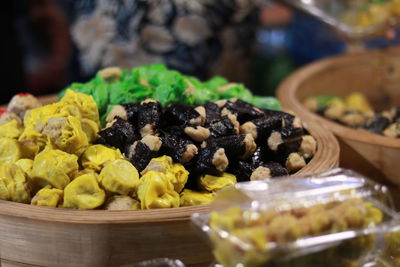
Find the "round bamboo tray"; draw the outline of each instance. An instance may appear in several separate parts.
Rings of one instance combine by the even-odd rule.
[[[318,123],[333,132],[339,140],[341,152],[340,157],[340,166],[353,169],[378,181],[400,186],[400,167],[398,163],[400,156],[400,139],[391,138],[371,133],[367,131],[355,129],[341,125],[309,111],[300,102],[309,95],[327,94],[345,96],[354,91],[359,91],[366,95],[376,109],[381,110],[396,105],[400,105],[400,48],[383,51],[376,51],[353,55],[348,55],[325,59],[301,68],[285,80],[278,89],[277,96],[283,106],[296,112],[304,121]]]
[[[206,266],[212,261],[212,255],[204,239],[200,238],[190,224],[190,216],[194,213],[205,212],[209,210],[209,205],[166,209],[134,211],[74,210],[59,208],[40,207],[0,200],[0,250],[2,263],[8,266],[80,266],[116,266],[159,257],[166,257],[178,259],[189,265]],[[339,146],[333,135],[323,128],[313,123],[307,123],[306,128],[316,139],[318,143],[318,149],[312,160],[301,170],[294,175],[301,175],[314,172],[321,172],[337,166],[339,158]],[[48,103],[54,101],[54,98],[45,98],[43,102]]]

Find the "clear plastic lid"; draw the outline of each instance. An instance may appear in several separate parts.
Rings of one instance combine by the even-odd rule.
[[[300,178],[287,177],[242,183],[220,192],[213,204],[213,211],[207,214],[193,214],[192,220],[206,235],[211,242],[215,259],[225,266],[320,266],[348,266],[348,264],[359,264],[353,266],[359,266],[363,263],[374,261],[378,255],[384,255],[381,248],[388,247],[397,249],[397,245],[386,245],[397,238],[385,238],[385,234],[393,230],[399,222],[386,187],[377,184],[358,174],[348,170],[336,169],[319,175]],[[400,240],[398,248],[400,252]]]
[[[378,33],[388,27],[396,25],[399,21],[400,11],[400,2],[397,0],[283,0],[287,3],[298,8],[332,26],[345,34],[351,38],[361,38]]]

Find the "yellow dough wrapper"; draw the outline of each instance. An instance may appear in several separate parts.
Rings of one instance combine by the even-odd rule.
[[[89,146],[84,152],[81,157],[81,165],[85,168],[92,169],[96,171],[100,171],[106,164],[111,162],[117,159],[123,159],[123,157],[121,153],[118,149],[110,148],[103,145],[97,144],[95,145]]]
[[[17,202],[25,203],[29,203],[31,198],[30,197],[30,188],[28,179],[24,171],[14,164],[2,164],[0,167],[0,199],[7,200],[11,200]]]
[[[22,133],[22,129],[20,126],[19,122],[17,120],[13,120],[4,124],[0,125],[0,137],[4,137],[13,138],[17,139],[21,134]]]
[[[95,122],[99,125],[99,117],[98,108],[96,103],[91,95],[82,94],[68,89],[65,94],[59,102],[69,104],[75,106],[79,109],[83,119],[84,118],[91,120]]]
[[[50,188],[50,186],[45,186],[47,187],[43,188],[37,192],[35,196],[32,198],[31,203],[33,205],[42,206],[57,207],[62,202],[63,198],[63,190],[58,189],[54,188]]]
[[[67,208],[80,209],[94,209],[100,206],[104,203],[105,199],[105,191],[100,188],[95,175],[91,174],[86,174],[76,178],[70,183],[66,187],[64,191],[64,202],[63,206]]]
[[[216,176],[207,174],[200,177],[200,178],[199,182],[201,187],[208,191],[217,191],[228,186],[230,186],[236,184],[236,176],[233,175],[228,173],[224,173],[220,176]]]
[[[180,195],[180,206],[191,206],[207,204],[211,202],[214,198],[214,194],[206,191],[198,192],[200,191],[195,191],[188,189],[184,189],[182,193]]]
[[[106,165],[101,171],[99,176],[99,180],[102,187],[106,190],[110,192],[115,193],[122,195],[127,195],[133,192],[137,188],[139,181],[139,174],[135,167],[128,161],[123,159],[118,159]]]
[[[174,186],[164,173],[153,171],[149,171],[141,177],[137,193],[138,197],[141,202],[141,208],[145,209],[164,208],[179,207],[180,201],[179,194],[174,190]]]
[[[64,189],[67,184],[71,181],[72,177],[74,177],[74,173],[78,172],[78,159],[76,155],[66,153],[60,150],[45,149],[36,156],[34,160],[32,169],[30,173],[31,178],[36,188],[42,188],[48,185],[58,189]]]
[[[33,160],[24,158],[16,161],[15,164],[18,166],[29,176],[30,171],[32,170],[33,164]]]
[[[21,146],[17,140],[11,138],[3,137],[4,138],[0,138],[0,148],[1,146],[0,153],[0,164],[5,163],[14,163],[22,157],[22,153]]]
[[[181,192],[185,185],[188,179],[189,173],[182,164],[177,163],[173,163],[172,158],[168,156],[162,156],[160,157],[151,159],[151,160],[144,170],[140,173],[143,175],[149,171],[155,171],[159,172],[164,173],[174,186],[174,190],[179,193]]]

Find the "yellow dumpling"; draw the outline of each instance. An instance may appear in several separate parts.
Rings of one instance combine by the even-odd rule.
[[[81,122],[82,129],[86,135],[89,142],[92,143],[96,140],[98,139],[99,135],[97,134],[100,130],[98,124],[92,120],[87,119],[82,117]]]
[[[74,173],[78,172],[78,168],[77,155],[69,154],[60,150],[45,149],[36,156],[34,160],[32,169],[30,175],[36,187],[41,188],[45,187],[46,185],[50,185],[55,188],[60,189],[64,189],[66,185],[70,182],[71,178],[74,177]]]
[[[43,188],[37,192],[35,196],[32,198],[31,203],[33,205],[42,206],[57,207],[61,202],[63,198],[63,190],[52,188],[49,186],[45,186],[47,187]]]
[[[23,158],[28,158],[32,159],[44,148],[46,144],[46,140],[41,133],[36,132],[34,129],[29,128],[25,128],[18,140],[21,145],[22,153]]]
[[[19,122],[17,120],[13,120],[4,124],[0,125],[0,137],[4,137],[13,138],[17,139],[21,134],[22,133],[22,129],[20,126]]]
[[[141,204],[141,209],[167,208],[175,207],[179,207],[180,201],[179,194],[174,190],[174,186],[164,173],[153,171],[149,171],[141,177],[139,185],[137,194]]]
[[[226,187],[229,186],[236,184],[236,176],[233,175],[228,173],[224,173],[220,176],[215,176],[207,174],[200,177],[199,182],[201,187],[208,191],[216,191]]]
[[[175,192],[181,192],[187,181],[189,173],[182,164],[177,163],[173,164],[172,158],[168,156],[162,156],[157,158],[152,158],[148,165],[146,167],[141,173],[143,175],[149,171],[155,171],[164,173],[174,186]]]
[[[90,173],[95,175],[98,181],[99,181],[98,174],[94,171],[96,170],[86,168],[84,169],[83,169],[79,171],[76,173],[74,173],[73,179],[80,176],[85,174],[89,174]]]
[[[113,161],[117,159],[123,159],[123,157],[121,153],[118,149],[110,148],[103,145],[97,144],[95,145],[89,146],[84,152],[81,157],[81,165],[85,168],[87,168],[92,169],[96,171],[100,171],[106,164]]]
[[[82,209],[94,209],[100,206],[104,203],[105,199],[105,194],[104,190],[99,187],[96,177],[92,174],[86,174],[76,178],[70,183],[65,187],[64,194],[64,202],[63,206],[67,208]]]
[[[24,171],[14,164],[2,164],[0,167],[0,199],[9,200],[16,201],[14,202],[29,203],[30,201],[30,187],[28,179]]]
[[[99,117],[98,108],[96,103],[91,95],[87,95],[82,93],[79,93],[69,89],[67,89],[66,93],[60,101],[60,102],[70,104],[75,106],[79,109],[82,116],[82,118],[86,118],[95,122],[99,125]]]
[[[180,206],[191,206],[207,204],[211,202],[214,198],[214,194],[206,191],[201,192],[195,191],[189,189],[185,189],[180,195]]]
[[[167,172],[167,176],[170,180],[174,186],[174,190],[179,193],[181,192],[185,185],[188,179],[189,173],[184,167],[182,164],[176,163],[174,164],[173,164],[171,169]]]
[[[362,111],[366,111],[373,110],[371,106],[371,105],[366,97],[366,96],[361,93],[357,92],[354,92],[347,96],[345,100],[345,103],[347,107],[353,110]]]
[[[101,185],[105,190],[122,195],[127,195],[133,192],[137,188],[139,181],[139,176],[138,172],[134,166],[128,161],[123,159],[118,159],[113,161],[105,166],[100,173],[99,179]]]
[[[20,159],[22,155],[21,146],[17,140],[11,138],[3,137],[4,138],[0,138],[0,164],[3,163],[14,163],[19,159]]]
[[[57,149],[70,153],[76,153],[79,149],[88,145],[88,140],[86,135],[82,128],[81,124],[79,119],[72,116],[66,117],[54,117],[49,119],[46,124],[40,132],[50,141],[52,146]]]
[[[149,171],[155,171],[165,173],[171,169],[172,167],[173,162],[171,157],[167,156],[160,156],[162,157],[152,158],[146,167],[141,173],[143,175]]]
[[[22,159],[20,159],[15,162],[15,164],[21,168],[25,173],[29,174],[32,169],[33,164],[33,160],[24,158]]]
[[[25,128],[33,129],[39,132],[42,127],[46,124],[49,118],[56,117],[63,117],[72,116],[81,119],[82,117],[79,108],[71,104],[60,102],[55,103],[36,108],[27,111],[24,117],[23,123]]]
[[[47,137],[42,134],[44,127],[48,124],[48,120],[55,117],[66,117],[71,116],[76,117],[79,121],[81,117],[79,109],[71,105],[67,105],[66,103],[61,103],[57,103],[51,104],[41,107],[32,109],[27,111],[24,117],[24,129],[18,140],[21,144],[23,149],[23,154],[25,158],[34,158],[36,154],[40,152],[45,146],[47,141],[48,141]],[[48,127],[47,131],[48,129],[52,127]]]

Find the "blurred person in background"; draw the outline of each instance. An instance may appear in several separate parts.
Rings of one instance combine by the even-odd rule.
[[[7,24],[6,28],[10,30],[8,42],[3,52],[16,66],[8,83],[8,95],[4,95],[4,103],[16,90],[27,91],[36,94],[43,94],[57,91],[67,84],[66,77],[71,81],[84,81],[90,78],[101,68],[114,65],[128,68],[156,62],[164,62],[169,67],[203,79],[215,74],[219,74],[236,81],[244,81],[249,66],[254,43],[256,27],[259,23],[258,10],[264,5],[264,0],[131,0],[22,0],[8,3],[8,8],[1,11],[10,16],[4,17],[3,25]],[[280,19],[276,16],[271,19],[272,23]]]
[[[92,76],[99,68],[115,65],[125,67],[134,67],[149,63],[164,62],[171,68],[204,79],[217,73],[235,81],[245,81],[253,49],[255,34],[259,20],[259,10],[266,2],[262,0],[153,0],[146,1],[74,0],[73,5],[71,32],[72,37],[80,52],[79,58],[82,65],[83,74],[88,77]],[[272,16],[269,23],[277,24],[279,20],[286,19],[279,16]]]
[[[310,61],[346,51],[343,42],[318,21],[307,16],[295,13],[287,7],[265,0],[64,0],[24,0],[9,4],[14,13],[7,23],[16,25],[10,33],[11,38],[6,43],[16,56],[12,56],[3,50],[8,58],[14,58],[16,77],[22,77],[18,81],[10,82],[11,88],[28,88],[31,93],[40,94],[58,91],[70,81],[84,81],[90,78],[101,68],[114,65],[129,68],[155,62],[165,62],[170,68],[204,79],[216,74],[222,75],[233,81],[248,81],[249,69],[255,79],[262,83],[252,82],[252,88],[259,94],[273,94],[276,86],[286,75],[295,68]],[[264,31],[255,36],[261,19]],[[254,49],[257,42],[258,46],[256,55]],[[17,64],[21,57],[23,64]],[[255,65],[250,62],[255,58]]]
[[[22,38],[26,39],[24,43],[26,48],[25,61],[25,68],[28,74],[28,87],[32,93],[43,94],[51,92],[55,89],[66,84],[68,77],[68,72],[70,64],[72,49],[72,44],[69,33],[69,27],[67,19],[64,13],[59,6],[56,1],[50,0],[29,0],[27,23],[26,28],[26,32]]]
[[[21,0],[17,1],[5,1],[4,6],[0,9],[1,14],[0,18],[4,36],[1,45],[2,62],[1,66],[3,78],[2,103],[7,102],[15,93],[28,91],[34,94],[42,94],[53,92],[66,84],[70,57],[71,45],[67,20],[61,9],[51,0]]]
[[[304,14],[296,12],[287,7],[270,0],[149,0],[145,1],[75,0],[73,4],[73,22],[71,28],[72,37],[79,50],[83,73],[89,78],[100,68],[113,65],[125,67],[134,67],[149,63],[164,62],[171,68],[204,79],[216,74],[224,76],[233,81],[246,82],[255,93],[273,95],[276,87],[289,73],[300,66],[325,57],[345,53],[347,49],[347,43],[320,21]],[[365,44],[369,48],[380,48],[397,43],[379,39]]]

